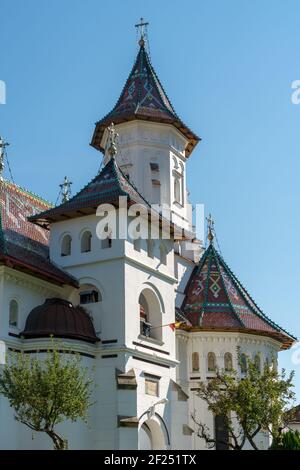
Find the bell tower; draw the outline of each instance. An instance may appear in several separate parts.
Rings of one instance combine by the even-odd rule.
[[[139,32],[139,50],[132,69],[119,98],[112,111],[96,123],[91,145],[103,153],[105,164],[109,158],[108,149],[110,145],[107,128],[113,123],[118,136],[117,142],[118,146],[117,162],[124,173],[131,181],[150,204],[157,204],[166,205],[170,208],[173,222],[179,226],[190,230],[192,225],[191,213],[189,209],[186,185],[186,162],[200,138],[195,135],[183,122],[176,113],[152,65],[148,51],[147,30],[148,23],[142,19],[136,26]]]

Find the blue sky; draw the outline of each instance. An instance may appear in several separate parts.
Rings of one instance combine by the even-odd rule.
[[[149,34],[152,62],[178,114],[203,139],[188,161],[189,186],[193,203],[204,203],[207,211],[213,213],[223,256],[268,316],[295,335],[300,337],[300,300],[299,277],[300,253],[298,242],[300,229],[299,206],[300,142],[299,135],[300,107],[291,103],[291,82],[300,78],[299,34],[300,3],[296,0],[188,0],[184,2],[177,0],[133,0],[108,2],[103,0],[1,0],[0,59],[0,79],[5,81],[7,88],[7,105],[0,105],[0,134],[10,142],[9,154],[15,182],[55,202],[58,194],[58,185],[66,174],[73,182],[73,192],[79,190],[98,170],[101,154],[89,146],[95,123],[113,107],[130,70],[137,50],[135,24],[142,15],[150,22]],[[295,382],[300,402],[300,365],[293,364],[290,351],[280,354],[280,366],[296,370]]]

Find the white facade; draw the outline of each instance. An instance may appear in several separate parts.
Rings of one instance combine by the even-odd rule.
[[[259,354],[262,361],[278,352],[281,344],[266,337],[237,333],[173,331],[168,325],[175,322],[175,308],[182,305],[185,289],[195,265],[195,253],[186,251],[184,244],[168,240],[154,240],[151,256],[145,239],[136,247],[130,238],[112,240],[111,246],[105,244],[96,236],[96,228],[100,218],[96,215],[84,215],[50,224],[50,260],[79,280],[80,288],[61,287],[8,267],[0,266],[0,346],[5,346],[7,353],[11,349],[34,351],[47,348],[48,339],[22,339],[18,335],[24,329],[26,318],[32,309],[53,296],[71,301],[75,306],[81,303],[83,294],[91,289],[97,292],[97,301],[83,305],[93,318],[96,333],[101,341],[91,344],[76,340],[62,339],[63,345],[70,346],[82,355],[83,366],[88,367],[95,381],[94,399],[95,403],[90,411],[89,426],[82,423],[65,423],[57,429],[68,439],[69,449],[203,449],[206,445],[197,437],[191,414],[204,420],[214,433],[213,418],[196,394],[197,381],[211,376],[207,369],[207,353],[214,352],[219,368],[223,367],[225,353],[232,353],[233,365],[237,366],[237,346],[251,356]],[[173,223],[192,232],[192,211],[188,203],[186,177],[186,155],[187,139],[172,125],[139,120],[116,125],[119,136],[116,162],[150,204],[167,204],[171,209]],[[14,414],[5,398],[0,397],[0,449],[51,449],[51,442],[48,437],[31,431],[14,420]],[[141,333],[140,310],[142,302],[146,303],[148,318],[153,328],[150,338]],[[9,326],[9,311],[12,300],[18,302],[17,321]],[[91,234],[91,250],[82,250],[83,244],[82,238],[87,231]],[[192,370],[192,355],[196,351],[199,356],[199,370]],[[263,435],[258,437],[261,448],[268,448],[268,437]],[[69,253],[62,255],[62,247],[67,235],[69,246],[64,247]],[[103,149],[108,135],[105,131],[102,144]],[[163,243],[165,256],[162,261],[161,248]]]

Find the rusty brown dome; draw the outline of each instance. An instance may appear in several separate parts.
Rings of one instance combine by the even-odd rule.
[[[27,318],[25,328],[21,335],[27,338],[36,338],[47,337],[51,335],[55,337],[67,338],[81,340],[94,343],[98,341],[92,321],[89,315],[80,307],[75,307],[68,301],[58,298],[51,298],[45,300],[44,304],[34,308],[29,314]]]

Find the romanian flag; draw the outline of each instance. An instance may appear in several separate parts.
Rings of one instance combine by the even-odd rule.
[[[175,331],[175,329],[180,327],[182,325],[186,323],[184,322],[173,322],[175,323],[170,323],[168,326],[173,330],[171,331]]]

